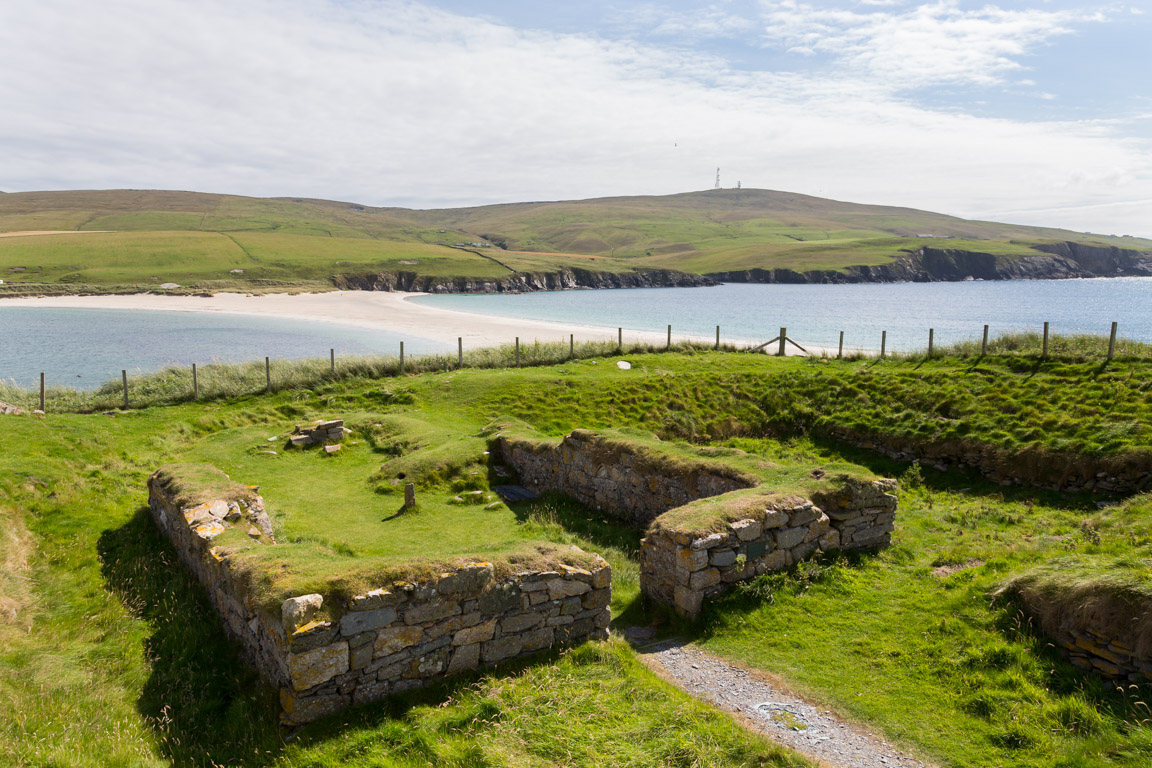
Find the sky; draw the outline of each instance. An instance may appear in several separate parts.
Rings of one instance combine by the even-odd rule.
[[[7,0],[0,4],[0,191],[121,188],[190,190],[264,196],[312,197],[421,208],[691,191],[722,185],[784,190],[856,202],[907,206],[968,217],[1103,233],[1152,235],[1152,0],[671,0],[667,2],[465,0]]]

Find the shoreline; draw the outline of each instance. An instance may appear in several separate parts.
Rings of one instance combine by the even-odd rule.
[[[454,346],[459,338],[467,349],[497,346],[520,338],[522,343],[565,340],[572,334],[577,341],[611,341],[617,338],[617,329],[601,326],[525,319],[439,308],[413,302],[408,299],[430,294],[372,291],[332,291],[321,293],[252,295],[237,293],[221,293],[210,296],[170,296],[147,294],[84,296],[15,297],[0,299],[0,306],[85,309],[130,310],[225,314],[281,318],[338,324],[380,330]],[[658,344],[668,340],[665,333],[624,328],[624,342]],[[713,339],[679,333],[672,340],[709,342]]]

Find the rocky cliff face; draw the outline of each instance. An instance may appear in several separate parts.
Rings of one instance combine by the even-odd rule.
[[[354,275],[342,274],[333,276],[332,281],[338,289],[440,293],[487,293],[619,288],[712,286],[718,283],[710,277],[671,270],[655,270],[627,273],[605,273],[573,268],[565,268],[554,272],[534,273],[516,272],[497,278],[434,277],[408,272],[387,272]]]
[[[873,266],[849,266],[842,271],[818,270],[802,272],[786,269],[757,269],[708,274],[720,282],[778,283],[859,283],[960,281],[969,279],[992,280],[1049,279],[1131,276],[1152,276],[1152,253],[1112,247],[1102,247],[1066,242],[1037,246],[1037,254],[1021,257],[999,257],[992,254],[962,250],[926,247],[899,258],[889,264]]]

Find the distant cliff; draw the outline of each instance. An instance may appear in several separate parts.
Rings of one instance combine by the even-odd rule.
[[[712,286],[718,283],[708,276],[660,269],[623,273],[597,272],[576,268],[563,268],[552,272],[516,272],[497,278],[449,277],[422,275],[411,272],[384,272],[365,274],[337,274],[332,277],[332,282],[338,289],[355,290],[422,292],[431,293],[490,293],[619,288]]]
[[[1104,247],[1065,242],[1035,246],[1039,252],[1026,256],[1003,256],[973,251],[927,247],[921,248],[887,264],[871,266],[860,265],[847,267],[843,270],[814,270],[802,272],[786,269],[757,269],[711,273],[706,276],[722,282],[771,283],[869,283],[961,281],[970,279],[991,280],[1052,279],[1134,276],[1152,276],[1152,253],[1114,247]]]

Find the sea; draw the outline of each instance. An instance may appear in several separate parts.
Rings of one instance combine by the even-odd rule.
[[[777,336],[781,327],[802,346],[836,349],[842,331],[846,350],[879,351],[883,334],[888,350],[909,351],[926,348],[931,327],[937,346],[980,337],[986,323],[992,335],[1015,331],[1039,331],[1046,320],[1055,334],[1109,333],[1112,322],[1117,322],[1120,336],[1152,343],[1152,277],[1080,280],[826,285],[727,284],[708,288],[656,288],[500,294],[429,295],[412,299],[431,306],[474,313],[664,333],[670,324],[674,339],[689,337],[714,340],[718,325],[722,341],[757,345]],[[286,358],[327,357],[333,348],[337,355],[397,354],[402,340],[408,355],[452,352],[444,343],[339,323],[253,316],[164,311],[6,307],[0,302],[0,380],[35,388],[43,371],[48,385],[93,389],[121,373],[151,372],[170,365]]]

